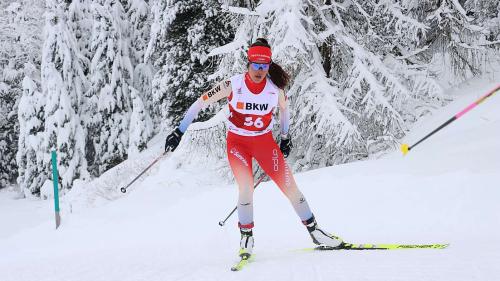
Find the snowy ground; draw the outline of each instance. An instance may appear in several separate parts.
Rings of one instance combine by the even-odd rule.
[[[452,243],[446,250],[358,251],[308,253],[293,251],[313,244],[285,198],[272,183],[262,183],[255,194],[255,261],[241,272],[232,272],[228,269],[236,261],[239,236],[234,215],[223,229],[218,224],[234,206],[237,195],[235,186],[215,179],[209,171],[178,168],[174,160],[166,159],[127,194],[108,193],[96,183],[94,188],[108,195],[100,202],[91,196],[86,197],[93,207],[81,208],[84,204],[79,200],[86,191],[75,189],[62,201],[63,225],[56,231],[54,226],[51,200],[41,201],[30,199],[14,200],[12,192],[0,191],[0,281],[91,280],[135,280],[302,280],[451,280],[456,281],[497,280],[500,275],[500,149],[500,92],[475,109],[414,149],[405,158],[397,151],[381,159],[330,167],[296,175],[296,179],[323,228],[339,235],[350,242],[371,243]],[[410,145],[496,85],[477,82],[463,86],[452,93],[458,97],[454,103],[419,122],[406,140]],[[147,164],[161,148],[162,140],[143,157],[142,161]],[[108,173],[108,181],[115,179],[118,187],[131,176]]]

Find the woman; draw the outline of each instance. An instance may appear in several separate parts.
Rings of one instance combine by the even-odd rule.
[[[272,61],[272,52],[267,40],[260,38],[252,44],[247,53],[248,58],[247,73],[236,75],[218,84],[212,89],[202,95],[188,110],[180,125],[166,139],[165,150],[173,151],[178,145],[184,132],[202,108],[223,98],[227,98],[230,112],[228,117],[227,152],[229,163],[239,188],[238,210],[239,226],[241,234],[240,248],[240,256],[248,258],[252,253],[254,242],[252,230],[254,226],[253,215],[253,192],[252,157],[256,160],[261,167],[278,186],[290,201],[297,214],[309,232],[315,244],[333,247],[340,247],[343,243],[341,239],[324,231],[319,228],[306,200],[298,188],[286,162],[284,158],[290,153],[292,146],[288,133],[289,125],[289,112],[287,99],[284,93],[284,89],[289,81],[289,76],[281,67]],[[280,113],[281,137],[279,148],[272,137],[272,115],[275,107],[279,107]]]

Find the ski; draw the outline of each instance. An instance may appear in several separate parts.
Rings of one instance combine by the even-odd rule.
[[[240,261],[236,263],[236,264],[231,267],[231,271],[239,271],[241,270],[249,263],[251,255],[243,255],[241,256],[240,257]]]
[[[337,247],[333,247],[322,245],[314,247],[304,248],[296,250],[295,251],[305,252],[322,251],[332,251],[355,250],[394,250],[417,249],[443,249],[447,248],[450,244],[438,244],[440,243],[432,244],[400,244],[396,243],[386,244],[362,244],[344,243]],[[254,255],[242,255],[237,263],[231,267],[231,271],[240,271],[253,259]]]
[[[317,247],[305,248],[301,249],[301,251],[324,251],[345,250],[392,250],[415,249],[443,249],[447,248],[450,244],[395,244],[397,243],[389,244],[358,244],[344,243],[338,247],[331,247],[322,245]]]

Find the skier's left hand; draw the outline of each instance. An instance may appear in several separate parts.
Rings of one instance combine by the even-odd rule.
[[[293,145],[290,138],[285,138],[282,136],[280,143],[280,149],[283,154],[285,158],[288,157],[289,154]]]

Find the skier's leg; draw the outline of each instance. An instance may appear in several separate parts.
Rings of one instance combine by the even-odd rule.
[[[252,227],[253,229],[253,194],[254,190],[253,185],[252,162],[252,158],[247,151],[247,147],[239,141],[239,137],[229,133],[227,139],[227,150],[228,160],[239,189],[238,201],[237,205],[241,237],[240,244],[240,256],[247,256],[251,255],[253,249],[254,241]]]
[[[270,134],[268,135],[262,136],[262,143],[259,141],[258,149],[254,150],[253,155],[264,170],[278,186],[283,193],[287,196],[299,217],[307,228],[314,243],[320,245],[326,245],[332,247],[338,247],[342,245],[342,239],[319,228],[307,202],[305,198],[297,186],[293,176],[279,148]]]
[[[250,226],[253,222],[253,191],[254,193],[253,185],[252,162],[252,158],[248,152],[247,146],[241,142],[238,136],[231,133],[229,133],[227,139],[227,152],[229,163],[238,186],[239,191],[238,200],[238,208],[239,224],[245,226]]]
[[[287,197],[290,201],[295,211],[302,221],[305,221],[313,216],[309,206],[304,196],[297,186],[293,176],[284,158],[282,153],[273,138],[271,133],[258,137],[258,144],[254,144],[253,155],[262,168],[278,186],[280,189]]]

